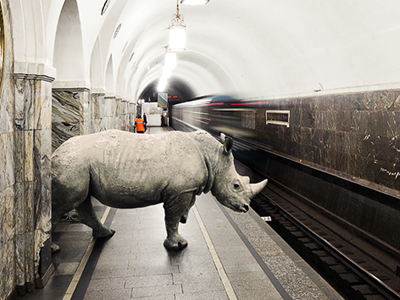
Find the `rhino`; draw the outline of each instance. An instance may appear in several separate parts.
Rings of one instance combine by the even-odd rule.
[[[108,130],[102,132],[74,137],[63,143],[52,155],[52,216],[53,228],[65,213],[75,208],[82,222],[93,229],[93,236],[101,238],[111,237],[115,232],[101,223],[94,212],[91,201],[92,196],[105,205],[116,208],[138,208],[163,203],[167,236],[163,244],[167,250],[179,250],[185,248],[188,243],[178,232],[179,222],[186,223],[190,208],[194,205],[196,196],[210,191],[221,204],[237,212],[248,212],[251,198],[261,191],[267,185],[267,180],[251,185],[248,177],[240,176],[235,170],[232,152],[232,139],[221,134],[221,142],[205,131],[183,132],[173,131],[155,135],[143,135],[117,130]]]

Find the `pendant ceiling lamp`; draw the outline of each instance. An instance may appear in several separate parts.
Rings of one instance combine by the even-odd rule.
[[[167,79],[168,78],[163,77],[162,76],[159,80],[157,88],[158,92],[163,92],[166,90],[167,82],[168,84]]]
[[[162,74],[161,76],[167,79],[169,79],[171,76],[171,69],[165,66],[162,69]]]
[[[165,56],[165,58],[164,65],[170,69],[175,69],[177,63],[177,59],[176,54],[175,52],[167,52]]]
[[[173,51],[181,51],[186,49],[186,26],[183,19],[183,15],[179,14],[179,0],[177,0],[177,11],[175,15],[173,15],[169,29],[169,41],[168,50]]]

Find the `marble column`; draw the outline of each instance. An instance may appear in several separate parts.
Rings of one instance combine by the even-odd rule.
[[[116,120],[115,122],[116,116],[116,101],[115,97],[111,96],[104,96],[104,102],[102,106],[101,114],[102,114],[101,128],[105,130],[112,129],[116,129]]]
[[[91,93],[91,99],[92,113],[93,125],[92,132],[99,132],[104,130],[106,129],[101,127],[102,119],[104,115],[104,110],[103,106],[105,101],[104,100],[105,93]]]
[[[134,131],[134,127],[136,116],[136,104],[132,102],[129,102],[128,107],[129,113],[128,111],[129,119],[129,131],[133,132]]]
[[[51,263],[51,241],[50,237],[51,233],[51,116],[52,112],[51,99],[51,86],[52,78],[38,75],[14,74],[15,109],[15,160],[16,170],[14,204],[16,235],[15,239],[16,281],[17,288],[20,294],[24,294],[26,290],[32,291],[39,287],[43,287],[51,274],[53,267]]]
[[[128,131],[127,116],[127,105],[128,103],[126,99],[122,99],[121,102],[121,130]]]
[[[115,99],[116,105],[115,122],[115,129],[122,129],[121,112],[121,103],[122,99],[121,98],[117,98]]]
[[[52,103],[53,107],[52,118],[52,147],[53,151],[59,147],[64,142],[73,136],[86,134],[90,133],[90,108],[89,104],[90,94],[90,90],[83,88],[77,88],[59,89],[57,88],[52,90]]]

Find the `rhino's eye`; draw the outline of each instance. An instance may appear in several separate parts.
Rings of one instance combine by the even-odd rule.
[[[234,189],[236,189],[236,190],[240,188],[240,185],[238,184],[234,184]]]

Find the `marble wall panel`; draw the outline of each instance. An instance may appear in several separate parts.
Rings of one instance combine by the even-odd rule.
[[[16,283],[15,270],[16,266],[15,253],[16,212],[15,199],[15,186],[17,174],[21,176],[21,168],[17,169],[17,156],[15,152],[16,147],[14,137],[16,112],[14,92],[14,84],[11,71],[13,66],[12,57],[13,48],[11,39],[6,38],[4,42],[5,56],[3,74],[4,75],[0,93],[0,161],[0,236],[0,299],[5,299],[11,294],[15,287]],[[8,9],[8,1],[6,0],[1,2],[3,3],[4,14],[6,23],[6,34],[10,34],[10,15]]]
[[[115,114],[116,116],[120,116],[122,113],[122,109],[121,105],[122,99],[120,98],[116,98],[115,101],[115,105],[116,109],[115,110]]]
[[[10,241],[4,245],[0,252],[2,252],[1,258],[3,263],[0,266],[1,275],[0,290],[0,294],[3,298],[1,299],[6,299],[7,296],[12,292],[15,287],[15,270],[16,264],[14,258],[14,252],[15,250],[14,241]]]
[[[65,141],[74,136],[90,133],[90,127],[91,121],[89,99],[90,101],[90,92],[85,89],[79,89],[61,90],[55,89],[52,93],[52,147],[53,151],[61,145]]]
[[[116,101],[115,97],[105,97],[104,99],[104,103],[103,110],[104,108],[103,115],[105,117],[115,117],[116,115]]]
[[[80,100],[77,92],[61,91],[54,91],[53,89],[52,96],[52,145],[53,151],[61,145],[65,141],[71,137],[79,135],[80,131]]]
[[[121,103],[122,99],[120,98],[116,98],[115,101],[116,108],[115,113],[115,123],[114,128],[117,129],[122,129],[122,112]]]
[[[35,217],[34,215],[35,225],[35,244],[42,248],[45,241],[50,237],[51,225],[51,150],[51,128],[47,129],[43,129],[38,132],[36,130],[35,139],[35,170],[36,174],[34,184],[35,188],[34,190],[35,194],[34,197],[35,201],[34,205]],[[40,260],[37,257],[36,261]]]
[[[129,114],[134,114],[135,105],[128,104],[128,102],[119,98],[111,97],[105,97],[105,93],[91,93],[85,90],[73,89],[67,91],[66,90],[53,90],[53,119],[52,123],[53,139],[53,151],[64,141],[73,136],[97,132],[109,129],[116,129],[129,130],[132,126],[133,121]]]
[[[40,123],[38,124],[38,128],[41,129],[50,129],[51,131],[52,125],[52,89],[51,82],[43,81],[37,81],[36,91],[40,96]],[[40,83],[40,86],[37,85]]]
[[[133,132],[134,125],[136,112],[136,105],[133,103],[128,103],[128,130],[131,132]]]
[[[319,165],[323,169],[327,169],[340,175],[358,180],[366,180],[381,187],[398,190],[400,185],[400,111],[400,90],[385,90],[379,91],[293,99],[276,99],[269,102],[268,109],[290,109],[291,113],[290,127],[286,132],[275,126],[265,126],[265,114],[257,113],[255,125],[258,132],[259,140],[275,151],[280,152],[311,164]]]
[[[99,112],[98,118],[101,118],[106,116],[106,110],[107,108],[106,103],[107,101],[104,96],[105,95],[101,96],[99,94],[98,98]]]
[[[34,285],[36,275],[35,272],[35,266],[34,268],[35,263],[36,251],[34,251],[35,247],[34,238],[34,233],[32,232],[26,232],[24,236],[23,237],[25,240],[26,249],[27,249],[25,256],[26,262],[24,268],[25,273],[26,289],[30,292],[35,290],[35,283]]]
[[[0,248],[11,241],[13,241],[14,237],[16,223],[14,205],[14,186],[5,189],[1,191],[0,210],[0,220],[2,224],[0,234]]]
[[[121,120],[120,125],[121,123],[121,129],[124,130],[128,130],[127,123],[127,101],[125,100],[121,100],[120,107]]]
[[[15,165],[14,142],[14,133],[4,133],[0,135],[0,191],[5,189],[15,184],[15,176],[14,169]]]
[[[24,286],[27,281],[26,280],[26,274],[25,267],[27,264],[26,258],[28,250],[26,243],[25,233],[21,233],[23,234],[17,234],[16,237],[15,247],[16,247],[15,255],[16,267],[15,271],[16,277],[16,285],[19,286]]]
[[[107,120],[108,122],[108,117],[104,117],[100,119],[100,125],[99,123],[100,131],[104,131],[110,128],[109,127]]]
[[[80,102],[82,113],[79,115],[81,115],[80,124],[80,135],[89,134],[90,132],[91,115],[90,114],[90,92],[87,90],[85,90],[81,92],[80,98],[81,102]]]
[[[15,256],[15,222],[16,224],[14,201],[14,187],[9,187],[0,192],[0,221],[2,225],[0,228],[0,251],[2,254],[0,268],[1,273],[0,274],[1,278],[0,287],[0,296],[5,295],[15,287],[15,269],[16,265]]]
[[[14,90],[13,77],[14,57],[13,55],[14,51],[12,35],[12,15],[9,8],[10,7],[9,0],[2,0],[3,15],[5,26],[5,35],[3,51],[4,51],[3,70],[3,82],[1,90],[0,105],[0,134],[5,133],[9,133],[14,131],[15,109]]]
[[[14,128],[14,122],[15,110],[14,108],[15,104],[14,97],[11,93],[11,95],[5,95],[6,91],[5,92],[5,88],[3,88],[2,92],[2,96],[0,100],[0,134],[6,133],[8,132],[12,132]],[[3,86],[6,86],[6,84],[3,84]]]
[[[34,121],[34,103],[32,103],[33,99],[32,94],[32,85],[31,87],[32,82],[30,80],[26,80],[26,76],[25,78],[16,78],[15,81],[15,122],[16,128],[21,129],[33,129]]]
[[[14,262],[13,277],[14,283],[11,290],[17,285],[19,291],[34,290],[36,286],[35,280],[39,278],[39,266],[42,258],[40,254],[43,249],[44,244],[50,237],[51,221],[51,165],[50,161],[51,151],[51,128],[52,106],[51,83],[35,75],[16,74],[13,85],[15,97],[15,132],[11,133],[8,144],[14,156],[13,160],[9,158],[7,160],[13,163],[13,172],[8,172],[15,175],[15,183],[13,187],[13,200],[7,200],[8,203],[13,203],[13,213],[15,214],[12,237],[14,246],[14,253],[7,256]],[[0,138],[5,138],[4,133]]]
[[[102,110],[102,106],[100,106],[104,101],[104,93],[92,93],[91,96],[91,101],[93,109],[93,118],[96,119],[100,119],[102,115],[101,116]]]
[[[116,117],[104,117],[102,118],[101,127],[105,130],[112,129],[116,129],[115,125],[115,121]]]
[[[24,136],[25,140],[25,164],[24,162],[25,170],[24,172],[25,176],[24,181],[33,181],[34,177],[34,131],[30,130],[31,131],[23,131]]]

